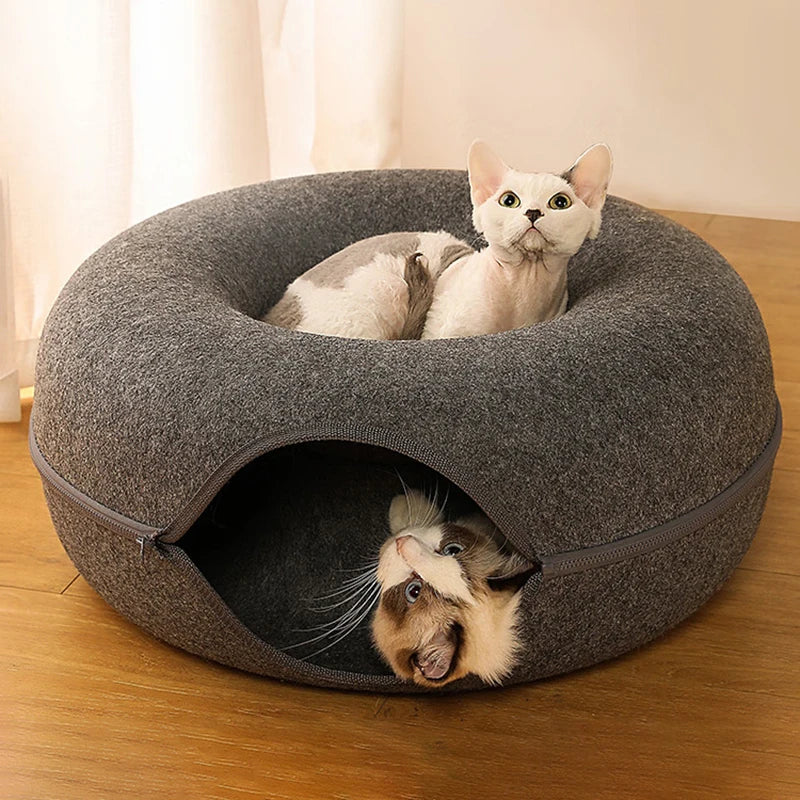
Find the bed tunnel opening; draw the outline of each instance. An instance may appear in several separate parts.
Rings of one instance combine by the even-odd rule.
[[[463,491],[434,470],[410,458],[381,447],[338,441],[315,441],[291,445],[262,455],[238,471],[224,486],[178,543],[233,612],[256,636],[292,656],[328,669],[376,675],[392,674],[371,643],[367,585],[354,586],[352,582],[369,569],[389,533],[388,512],[392,498],[403,492],[403,485],[446,499],[445,516],[450,519],[478,510],[477,504]],[[341,641],[336,641],[355,619],[364,617]],[[349,613],[345,624],[335,625],[335,620]]]

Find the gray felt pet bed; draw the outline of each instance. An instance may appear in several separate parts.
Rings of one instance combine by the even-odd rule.
[[[590,665],[637,648],[689,616],[720,587],[743,556],[761,517],[781,430],[768,343],[757,307],[741,280],[719,254],[687,230],[623,199],[608,198],[600,237],[586,244],[570,264],[570,308],[554,322],[501,334],[452,340],[395,342],[352,340],[282,330],[257,320],[300,272],[356,239],[394,230],[446,230],[471,242],[474,236],[466,175],[457,171],[388,171],[333,174],[270,182],[202,198],[149,219],[110,241],[82,265],[64,289],[48,319],[39,351],[31,444],[57,532],[82,575],[121,613],[156,636],[199,655],[255,673],[330,687],[420,692],[395,678],[372,649],[366,624],[345,641],[314,657],[290,647],[321,621],[312,600],[335,590],[349,573],[374,555],[387,532],[386,513],[402,479],[421,488],[450,490],[452,508],[478,504],[518,549],[539,567],[521,591],[523,658],[507,683],[528,681]],[[446,688],[479,686],[469,677]]]

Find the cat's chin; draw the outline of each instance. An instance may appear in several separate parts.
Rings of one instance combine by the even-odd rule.
[[[552,244],[541,232],[533,228],[529,228],[525,233],[516,240],[508,249],[509,252],[515,254],[523,261],[530,260],[539,260],[553,251]]]

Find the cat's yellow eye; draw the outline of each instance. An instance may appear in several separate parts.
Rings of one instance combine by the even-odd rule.
[[[506,191],[500,196],[498,201],[500,205],[509,208],[517,208],[520,204],[520,199],[514,192]]]
[[[549,207],[556,210],[561,210],[569,208],[573,203],[571,198],[566,193],[560,192],[551,197],[548,203]]]

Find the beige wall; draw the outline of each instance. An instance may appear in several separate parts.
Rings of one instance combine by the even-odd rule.
[[[563,169],[589,144],[603,139],[612,147],[616,161],[612,192],[654,207],[800,220],[800,4],[797,0],[663,1],[638,0],[407,0],[402,162],[407,167],[463,167],[467,146],[476,136],[488,140],[510,164],[526,170]]]

